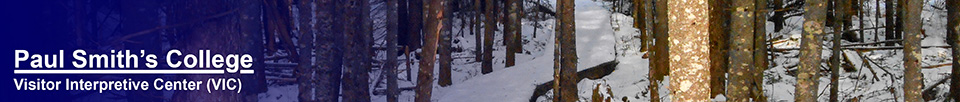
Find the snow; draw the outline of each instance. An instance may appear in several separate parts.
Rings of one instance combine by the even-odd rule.
[[[435,84],[431,101],[448,102],[519,102],[528,101],[536,85],[553,80],[553,50],[554,18],[539,22],[544,28],[533,29],[533,21],[524,21],[522,29],[524,42],[523,53],[517,55],[517,65],[512,67],[504,67],[504,47],[501,40],[502,34],[495,34],[494,61],[494,72],[487,74],[480,74],[480,63],[474,61],[475,35],[470,32],[459,32],[461,19],[455,17],[453,21],[454,39],[460,39],[454,43],[454,48],[460,48],[465,50],[453,54],[453,85],[444,87]],[[578,71],[609,61],[616,60],[620,62],[615,71],[603,78],[594,80],[584,79],[577,85],[581,101],[588,101],[597,85],[601,85],[603,96],[618,101],[622,98],[635,102],[650,101],[648,73],[648,59],[640,57],[646,52],[638,52],[639,40],[631,37],[638,35],[637,29],[632,28],[633,20],[630,16],[618,13],[610,12],[610,2],[588,0],[577,0],[575,5],[576,42],[579,61]],[[843,51],[856,70],[841,72],[840,83],[840,97],[845,100],[854,99],[861,101],[891,101],[902,100],[902,50],[852,51]],[[796,81],[793,71],[797,69],[799,51],[771,52],[771,67],[764,72],[763,91],[770,101],[780,102],[793,101]],[[922,46],[945,46],[945,13],[930,6],[942,6],[942,0],[929,0],[922,15],[925,35],[922,41]],[[774,42],[773,47],[777,49],[798,48],[803,16],[796,16],[786,19],[784,29],[779,32],[773,32],[773,22],[766,23],[770,39]],[[935,101],[945,101],[948,84],[932,85],[941,79],[947,78],[951,70],[949,66],[935,68],[923,69],[925,88],[934,88]],[[279,84],[271,84],[268,91],[259,95],[260,101],[296,101],[296,84],[283,85]],[[952,60],[949,53],[950,49],[940,48],[928,48],[922,50],[923,57],[922,65],[927,66],[948,63]],[[853,29],[875,27],[874,1],[868,1],[865,6],[865,25],[854,24]],[[823,69],[818,92],[822,93],[819,100],[826,101],[830,75]],[[404,61],[400,61],[399,69],[400,87],[413,87],[416,79],[407,80]],[[830,55],[831,36],[824,36],[823,65],[825,69]],[[669,101],[669,77],[665,77],[664,81],[660,83],[660,96],[663,101]],[[400,102],[414,101],[414,90],[401,91]],[[867,43],[876,39],[886,39],[872,37],[874,33],[884,31],[880,30],[865,30]],[[385,95],[375,95],[370,98],[376,102],[386,102]],[[372,84],[381,73],[376,69],[370,75]],[[549,91],[547,95],[539,97],[537,101],[548,101],[552,95]],[[374,38],[382,39],[384,30],[378,28]],[[378,51],[377,60],[386,59],[382,51]],[[370,85],[371,90],[383,90],[383,86]],[[383,22],[384,16],[374,16],[376,22]],[[713,101],[724,101],[726,97],[719,95]],[[373,15],[384,15],[383,11],[375,11]],[[383,23],[375,23],[374,27],[382,27]],[[846,45],[858,42],[841,42]],[[854,22],[859,22],[860,18],[854,17]],[[377,40],[377,46],[382,44],[382,40]],[[608,87],[612,94],[605,94]],[[552,0],[544,0],[544,2],[556,3]],[[411,65],[416,68],[418,60]],[[413,72],[411,76],[416,77],[417,72]],[[383,4],[373,4],[377,8]]]

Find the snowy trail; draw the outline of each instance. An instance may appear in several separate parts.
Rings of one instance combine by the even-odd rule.
[[[441,87],[435,90],[433,95],[434,101],[447,102],[484,102],[494,100],[506,102],[519,102],[528,101],[529,96],[532,92],[537,84],[543,83],[552,80],[553,70],[553,55],[553,45],[548,45],[541,56],[528,61],[517,61],[522,62],[513,67],[504,68],[485,75],[478,76],[457,84],[446,87]],[[610,24],[611,20],[609,19],[610,13],[605,9],[599,3],[588,0],[577,0],[575,10],[576,20],[577,48],[579,59],[578,70],[582,70],[589,67],[605,62],[610,61],[614,59],[614,52],[615,38]],[[585,88],[590,87],[590,89],[581,89],[581,96],[587,96],[583,92],[590,91],[592,84],[581,84],[580,87]],[[553,42],[552,38],[545,42]],[[553,32],[549,35],[545,37],[552,37]],[[543,30],[553,30],[551,29],[540,29]]]

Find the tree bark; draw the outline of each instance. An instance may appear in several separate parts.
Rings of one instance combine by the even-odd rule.
[[[821,48],[822,44],[821,40],[824,32],[824,21],[826,13],[826,2],[822,0],[806,0],[804,7],[804,12],[805,10],[803,27],[804,31],[801,40],[800,62],[799,73],[797,76],[796,94],[795,101],[800,102],[813,102],[817,101],[817,95],[819,77],[818,73],[820,72]]]
[[[707,4],[707,0],[699,0],[685,1],[671,0],[666,2],[670,8],[668,14],[670,17],[668,26],[671,39],[676,40],[670,43],[670,61],[670,88],[673,93],[672,101],[710,101],[710,84],[709,86],[710,74],[709,69],[711,66],[708,55],[710,51],[708,41],[710,40],[708,30],[709,32],[710,19],[709,11],[711,7]]]
[[[633,13],[634,23],[633,27],[638,29],[640,40],[641,40],[640,45],[640,52],[645,52],[649,49],[648,46],[653,44],[649,44],[650,40],[647,33],[647,25],[646,21],[647,15],[646,15],[648,11],[647,12],[646,6],[648,2],[647,0],[633,0],[633,6],[634,8]]]
[[[345,7],[344,14],[345,24],[351,24],[348,26],[344,26],[344,31],[345,39],[344,43],[349,51],[342,52],[345,56],[343,60],[345,64],[343,69],[342,84],[342,101],[353,102],[366,102],[370,101],[368,89],[368,77],[367,72],[368,66],[367,60],[370,56],[367,56],[367,40],[366,36],[370,36],[367,30],[368,28],[365,20],[368,14],[365,8],[368,7],[366,2],[362,0],[352,0],[343,4]]]
[[[485,74],[492,72],[492,62],[493,58],[492,54],[493,50],[493,37],[495,32],[494,31],[496,28],[495,14],[496,15],[494,11],[494,1],[496,0],[486,0],[485,15],[484,30],[485,28],[483,39],[483,60],[481,64],[482,67],[481,70],[482,73]]]
[[[952,0],[947,0],[946,4],[948,11],[948,16],[947,31],[948,31],[947,35],[954,35],[949,38],[953,39],[951,43],[953,60],[951,61],[953,65],[952,68],[951,80],[950,91],[950,97],[955,101],[960,101],[960,76],[960,60],[960,19],[956,18],[960,16],[960,1]]]
[[[505,51],[505,67],[510,67],[515,65],[517,47],[515,46],[518,42],[516,38],[519,34],[519,7],[522,5],[519,5],[518,0],[506,0],[504,5],[508,8],[505,11],[506,16],[504,24],[504,30],[503,34],[505,45],[506,50]]]
[[[475,60],[482,63],[483,59],[483,52],[484,46],[482,45],[484,41],[483,40],[483,35],[480,28],[481,26],[481,17],[482,17],[484,13],[482,8],[482,0],[473,0],[473,7],[475,15],[473,17],[473,28],[474,32],[473,33],[475,36]]]
[[[387,81],[387,90],[386,92],[387,102],[398,102],[398,96],[399,92],[398,88],[397,67],[397,57],[398,53],[397,44],[398,25],[397,12],[397,0],[387,0],[387,8],[386,12],[387,18],[386,22],[387,26],[387,32],[385,40],[387,49],[386,54],[386,62],[383,66],[386,75]]]
[[[443,19],[446,18],[444,14],[445,12],[444,8],[446,7],[446,0],[429,0],[428,4],[424,5],[425,9],[426,16],[424,33],[424,45],[422,49],[419,72],[418,74],[416,87],[416,93],[415,102],[430,102],[431,98],[433,82],[433,73],[435,56],[437,49],[437,47],[439,36],[442,32],[442,28],[446,26]]]
[[[664,76],[668,74],[669,68],[669,48],[668,37],[669,37],[667,33],[669,29],[667,25],[669,24],[667,17],[667,12],[668,8],[666,0],[653,0],[654,11],[654,15],[653,34],[654,43],[652,51],[652,56],[650,60],[651,68],[649,73],[651,73],[651,83],[648,87],[651,91],[651,102],[658,102],[661,100],[659,96],[659,84],[663,79]]]
[[[319,0],[319,6],[317,15],[319,19],[318,33],[316,41],[318,45],[315,53],[317,54],[316,59],[318,68],[315,73],[317,74],[315,79],[318,86],[314,89],[315,93],[316,101],[324,102],[335,101],[339,100],[340,89],[343,61],[343,53],[342,48],[344,43],[342,39],[344,38],[343,27],[348,25],[343,23],[343,18],[333,14],[338,14],[342,11],[343,7],[337,5],[342,5],[341,2],[332,0]]]
[[[439,55],[439,79],[437,84],[444,87],[447,86],[452,85],[451,76],[451,63],[453,59],[451,55],[452,53],[452,38],[453,34],[451,26],[442,26],[440,34],[439,46],[437,50]],[[453,17],[451,12],[449,11],[450,6],[445,6],[437,9],[445,9],[441,12],[442,18],[441,19],[444,24],[441,25],[451,25],[450,21],[451,21]]]
[[[756,11],[754,12],[756,15],[755,19],[754,36],[754,40],[753,44],[754,50],[753,55],[754,59],[754,66],[751,71],[752,75],[753,83],[749,83],[751,87],[751,93],[754,102],[765,102],[767,101],[763,91],[763,87],[764,71],[768,68],[767,57],[766,30],[767,12],[769,11],[768,6],[767,0],[756,0]]]
[[[921,45],[921,31],[922,21],[920,16],[923,5],[923,0],[910,0],[905,2],[903,9],[904,14],[902,19],[904,23],[904,43],[903,41],[904,49],[904,79],[904,86],[903,88],[905,100],[907,102],[920,102],[924,101],[922,97],[923,83],[923,75],[920,71],[920,61],[922,56],[920,47]]]
[[[709,30],[710,42],[710,57],[709,55],[711,65],[710,69],[711,73],[711,78],[710,82],[711,86],[711,97],[726,93],[725,92],[725,87],[727,80],[726,74],[730,69],[730,57],[734,57],[730,55],[731,37],[736,36],[728,32],[733,24],[730,23],[745,23],[743,22],[738,22],[730,20],[733,10],[729,10],[733,0],[712,0],[708,2],[714,9],[710,10],[710,26]],[[749,28],[753,26],[745,26]],[[746,56],[738,56],[742,58]],[[736,2],[742,2],[741,0]]]
[[[841,42],[840,38],[842,37],[841,35],[845,29],[844,24],[845,26],[845,19],[846,13],[843,13],[847,10],[846,7],[848,4],[843,3],[850,0],[833,0],[835,5],[833,13],[834,13],[834,16],[833,37],[832,41],[833,45],[830,60],[830,73],[831,71],[830,79],[831,83],[830,84],[829,102],[839,102],[838,97],[839,80],[840,64],[841,64],[840,59],[842,49],[841,48]]]
[[[298,43],[298,52],[300,53],[298,57],[300,59],[296,70],[296,74],[298,85],[299,94],[298,101],[314,101],[312,91],[314,86],[312,82],[314,68],[313,67],[311,58],[313,57],[310,53],[312,52],[314,37],[312,34],[314,34],[315,28],[310,22],[312,18],[314,18],[312,14],[314,9],[309,5],[314,3],[310,1],[305,0],[298,2],[297,7],[298,13],[297,21],[298,27],[297,31],[299,35],[297,39]]]
[[[896,40],[900,38],[896,38],[895,27],[894,25],[895,23],[894,19],[895,21],[894,2],[896,0],[886,0],[885,3],[884,8],[885,6],[885,28],[886,26],[885,33],[885,37],[884,35],[885,40]],[[891,43],[886,43],[886,46],[894,46],[895,42],[889,42]]]
[[[735,26],[731,31],[732,47],[731,56],[729,62],[729,82],[727,82],[726,91],[727,101],[736,102],[741,102],[750,101],[751,84],[753,84],[753,76],[754,58],[752,53],[754,52],[754,46],[753,41],[754,41],[755,13],[756,1],[752,0],[733,0],[732,4],[733,6],[733,12],[730,13],[732,17],[730,26]],[[719,71],[711,71],[715,73]]]
[[[578,96],[577,81],[578,81],[576,72],[577,72],[578,57],[577,56],[576,46],[575,21],[574,0],[557,0],[557,10],[559,14],[559,21],[558,23],[560,28],[556,30],[558,30],[560,38],[561,61],[559,85],[560,89],[560,100],[556,102],[571,102],[578,101],[579,95]]]

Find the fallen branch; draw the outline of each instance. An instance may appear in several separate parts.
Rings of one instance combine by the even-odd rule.
[[[841,49],[848,50],[866,51],[875,50],[886,50],[903,49],[903,46],[882,46],[880,47],[844,47]],[[784,51],[796,50],[800,50],[800,48],[774,48],[772,49],[767,50],[769,51],[773,51],[777,52]],[[923,46],[920,48],[950,48],[950,46]]]
[[[946,66],[950,66],[953,64],[951,63],[946,63],[942,64],[938,64],[936,65],[926,66],[922,67],[922,69],[929,69],[942,67]]]
[[[386,89],[377,89],[372,92],[375,95],[385,95],[386,91]],[[403,87],[398,89],[400,90],[398,91],[411,91],[415,89],[417,87]]]
[[[842,45],[842,47],[858,46],[866,45],[870,45],[881,44],[893,42],[899,42],[903,41],[902,39],[898,39],[896,40],[892,40],[880,41],[876,42],[864,43],[850,44],[846,45]]]
[[[599,79],[608,75],[614,71],[619,62],[615,60],[613,61],[606,62],[596,66],[580,71],[576,73],[578,77],[576,81],[578,84],[581,80],[586,79]],[[551,90],[554,85],[554,80],[553,80],[537,85],[536,88],[535,87],[533,94],[529,100],[531,102],[536,102],[537,98],[546,94],[548,92],[547,91]]]

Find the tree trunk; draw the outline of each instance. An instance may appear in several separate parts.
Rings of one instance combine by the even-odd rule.
[[[559,42],[560,44],[561,55],[560,62],[561,60],[560,73],[560,77],[559,82],[560,92],[559,96],[560,100],[556,102],[572,102],[577,101],[579,96],[578,94],[577,83],[578,79],[576,74],[577,70],[578,59],[577,55],[576,46],[575,22],[574,0],[558,0],[557,3],[557,10],[560,15],[558,16],[559,20],[558,25],[559,23],[558,36],[560,36]]]
[[[562,29],[561,24],[558,20],[557,24],[556,22],[554,28],[557,32],[554,32],[554,49],[553,58],[554,66],[553,64],[554,73],[553,75],[554,79],[552,89],[554,90],[553,93],[554,96],[553,99],[554,102],[560,102],[562,101],[560,97],[561,94],[559,90],[561,90],[560,84],[561,76],[561,64],[560,60],[561,56],[561,52],[560,47],[561,49],[560,41],[562,37],[561,36],[561,32],[560,32]],[[556,8],[559,9],[559,7]]]
[[[347,23],[342,23],[344,18],[332,14],[339,14],[343,7],[337,5],[342,5],[341,2],[330,0],[321,0],[319,5],[321,5],[317,14],[320,18],[318,33],[316,41],[319,45],[318,45],[315,53],[317,54],[316,59],[318,68],[315,73],[317,74],[315,80],[317,81],[315,91],[316,101],[325,102],[334,101],[338,101],[339,99],[340,88],[343,62],[343,53],[342,48],[344,43],[342,39],[344,38],[343,27],[348,26]]]
[[[676,41],[670,43],[670,59],[675,59],[669,61],[670,65],[670,87],[673,96],[671,100],[678,101],[709,101],[710,99],[709,70],[711,66],[708,55],[710,51],[708,41],[710,40],[708,31],[709,31],[710,6],[706,2],[708,0],[701,0],[685,1],[671,0],[666,2],[670,8],[668,14],[670,17],[668,26],[671,39]]]
[[[763,91],[763,86],[764,72],[768,67],[767,59],[766,30],[767,13],[769,10],[767,6],[768,3],[767,0],[756,0],[756,11],[754,12],[756,15],[755,19],[754,36],[754,40],[753,44],[754,50],[753,55],[754,59],[754,66],[751,71],[752,75],[753,83],[749,83],[751,87],[751,93],[754,102],[765,102],[767,101]]]
[[[453,60],[451,56],[452,52],[452,39],[453,34],[451,26],[442,26],[440,35],[439,46],[437,50],[439,55],[439,79],[437,84],[444,87],[447,86],[452,85],[451,76],[451,63]],[[437,9],[445,9],[441,12],[442,18],[441,19],[444,24],[441,25],[451,25],[451,21],[453,17],[450,10],[450,6],[445,6]]]
[[[894,36],[896,36],[894,25],[895,23],[894,19],[895,21],[894,2],[896,0],[886,0],[885,3],[884,7],[885,7],[885,32],[885,37],[884,35],[885,40],[900,40]],[[887,45],[885,46],[894,46],[895,42],[889,42],[885,44]]]
[[[952,47],[952,55],[954,60],[952,60],[952,69],[950,91],[950,97],[955,101],[960,101],[960,76],[960,60],[960,45],[960,19],[956,18],[960,16],[960,1],[954,1],[948,0],[946,4],[948,11],[948,22],[947,27],[948,31],[947,35],[954,35],[949,38],[953,39],[951,43]]]
[[[710,83],[711,89],[711,97],[716,96],[725,92],[725,86],[727,81],[726,74],[730,68],[729,64],[730,54],[730,37],[736,36],[729,33],[732,23],[747,23],[745,22],[736,22],[732,21],[728,24],[727,22],[731,17],[733,10],[724,9],[733,7],[729,7],[733,0],[712,0],[708,2],[713,7],[719,9],[710,9],[710,26],[709,30],[710,42],[710,57],[709,55],[711,65],[710,69],[711,73],[710,77],[711,77]],[[746,56],[738,56],[742,58]],[[741,0],[736,2],[742,2]],[[752,27],[751,25],[746,27]]]
[[[507,17],[505,18],[503,35],[505,44],[505,67],[510,67],[515,65],[516,60],[515,55],[516,57],[516,46],[515,46],[518,41],[516,40],[515,36],[518,36],[519,32],[519,16],[518,12],[521,5],[519,5],[518,0],[507,0],[505,1],[507,9],[505,13]]]
[[[774,32],[778,32],[782,30],[784,25],[785,21],[786,18],[784,17],[787,10],[780,10],[785,8],[784,7],[783,0],[773,0],[773,8],[769,10],[774,13],[773,14],[770,19],[774,24]]]
[[[818,73],[820,72],[821,48],[822,44],[821,40],[824,32],[824,21],[826,13],[826,2],[823,0],[806,0],[804,7],[804,20],[803,27],[804,31],[801,39],[800,64],[799,71],[797,76],[796,93],[795,101],[800,102],[813,102],[817,101],[817,95],[819,77]]]
[[[920,61],[922,56],[920,46],[921,36],[921,30],[922,23],[921,12],[923,5],[923,0],[910,0],[905,2],[903,8],[904,14],[902,19],[904,24],[904,42],[902,42],[904,46],[904,74],[904,89],[903,89],[906,102],[920,102],[924,101],[922,97],[923,83],[923,75],[920,68]]]
[[[264,49],[263,30],[262,15],[262,1],[238,1],[237,3],[241,8],[238,15],[240,17],[238,21],[239,23],[240,34],[246,39],[244,43],[247,47],[242,50],[248,53],[253,53],[253,58],[264,58]],[[259,73],[261,74],[248,75],[241,75],[242,80],[248,80],[241,83],[247,86],[241,87],[248,90],[240,92],[245,95],[243,101],[260,101],[256,98],[258,94],[266,91],[267,89],[266,74],[261,73],[265,73],[264,61],[254,61],[252,66],[251,66],[255,73]]]
[[[494,8],[494,4],[493,4],[495,0],[486,0],[486,4],[485,8],[486,10],[484,15],[487,16],[483,19],[485,20],[484,25],[484,30],[485,28],[483,39],[483,60],[481,64],[482,67],[481,70],[482,73],[485,74],[492,72],[492,62],[493,58],[492,54],[493,50],[493,37],[495,32],[494,31],[496,28],[495,17]]]
[[[442,29],[446,26],[443,19],[447,17],[444,16],[446,4],[446,0],[429,0],[428,4],[424,5],[426,12],[424,32],[424,45],[422,49],[420,64],[420,67],[417,79],[416,89],[416,93],[415,102],[427,102],[431,101],[431,97],[433,84],[433,73],[435,56],[437,49],[439,34],[443,33]]]
[[[312,81],[314,68],[313,67],[311,58],[313,57],[310,53],[312,52],[314,37],[313,35],[315,30],[313,26],[310,24],[311,18],[314,18],[312,14],[314,9],[309,5],[314,3],[310,1],[305,0],[298,2],[297,6],[299,17],[297,17],[298,27],[297,31],[299,35],[297,39],[298,43],[299,62],[296,71],[296,75],[298,84],[299,94],[298,101],[314,101],[312,93],[313,87]]]
[[[732,45],[732,49],[737,49],[731,51],[729,72],[729,82],[727,82],[726,91],[727,101],[736,102],[741,102],[750,101],[751,84],[753,84],[753,76],[754,62],[754,58],[753,54],[754,50],[754,29],[756,4],[756,0],[733,0],[732,4],[735,9],[730,13],[732,18],[730,26],[735,26],[731,31]],[[723,87],[721,86],[713,86],[716,87]]]
[[[847,10],[846,7],[848,5],[843,3],[850,0],[833,0],[835,5],[833,13],[834,13],[834,17],[833,36],[832,43],[833,43],[831,55],[830,60],[830,73],[831,71],[830,79],[831,83],[830,84],[829,102],[839,102],[838,98],[839,78],[840,67],[841,61],[840,63],[841,49],[841,40],[840,40],[842,32],[845,30],[845,24],[844,20],[845,20],[846,13],[843,13]]]
[[[144,24],[131,24],[134,25],[150,25],[160,22],[151,20],[157,20],[145,15],[160,14],[156,12],[142,12],[141,10],[151,11],[158,10],[152,8],[164,8],[163,14],[169,15],[165,24],[180,24],[192,22],[202,17],[212,17],[217,19],[206,19],[202,21],[205,23],[194,23],[179,27],[173,27],[170,29],[177,29],[177,37],[168,36],[168,41],[176,41],[176,44],[171,44],[170,48],[176,48],[182,51],[196,51],[202,49],[212,50],[209,53],[250,53],[245,49],[254,49],[249,46],[245,46],[247,41],[255,40],[244,36],[251,33],[244,31],[250,29],[242,29],[241,25],[248,22],[239,22],[245,14],[241,13],[243,6],[228,2],[220,1],[199,1],[193,2],[171,1],[165,1],[163,2],[124,2],[120,8],[127,8],[120,11],[124,18],[138,18],[136,19],[125,19],[120,21],[127,23],[134,23],[141,22]],[[243,94],[227,91],[176,91],[166,100],[174,101],[243,101]],[[156,46],[150,46],[162,37],[159,31],[142,36],[134,37],[127,40],[140,41],[143,43],[132,44],[127,44],[128,46],[119,46],[132,49],[148,49],[159,48]],[[222,75],[174,75],[175,77],[187,80],[206,80],[212,78],[229,77],[238,78],[242,76],[238,74],[226,74]],[[150,26],[126,26],[119,32],[130,33],[126,30],[140,31],[139,27],[152,27]],[[137,93],[148,96],[161,95],[152,92],[146,93]],[[149,3],[155,3],[168,4],[168,6],[161,6]],[[216,7],[202,6],[203,5],[215,5],[213,4],[221,5]],[[140,20],[148,20],[147,23]],[[282,20],[286,22],[292,22],[287,20]],[[155,100],[164,100],[156,98]],[[173,59],[181,59],[179,58],[170,58]]]
[[[648,49],[648,45],[653,45],[648,43],[650,40],[647,33],[646,18],[647,18],[646,14],[647,14],[646,4],[649,1],[645,0],[633,0],[633,6],[634,8],[633,13],[634,23],[633,27],[638,29],[640,40],[641,40],[640,45],[640,52],[646,52]]]
[[[654,41],[654,45],[650,55],[652,55],[651,60],[651,68],[649,73],[651,73],[651,83],[648,87],[651,91],[651,101],[655,102],[659,102],[661,100],[659,96],[659,84],[663,79],[664,76],[668,74],[669,66],[668,40],[669,41],[667,33],[669,29],[666,24],[669,24],[667,17],[667,12],[668,8],[666,0],[655,0],[653,6],[654,4],[654,18],[655,18],[653,26]]]
[[[475,36],[475,60],[482,63],[483,59],[483,52],[484,46],[482,45],[484,41],[482,40],[483,36],[480,29],[481,25],[481,18],[483,15],[482,4],[482,0],[473,0],[473,7],[475,15],[473,17],[473,28],[474,32],[473,33]]]
[[[342,10],[346,12],[343,18],[346,19],[344,24],[351,24],[348,26],[344,26],[344,34],[345,38],[344,44],[349,51],[342,52],[345,56],[343,60],[345,64],[343,69],[342,84],[342,101],[355,102],[366,102],[370,101],[368,89],[368,78],[367,71],[369,67],[367,52],[367,36],[371,36],[368,32],[368,25],[366,24],[368,15],[366,7],[368,7],[366,2],[362,0],[353,0],[341,5],[347,6]]]
[[[423,47],[419,44],[426,44],[422,42],[421,43],[425,31],[423,31],[425,22],[423,21],[427,18],[424,17],[425,12],[424,3],[425,0],[408,0],[407,11],[408,11],[409,21],[410,25],[407,33],[409,37],[407,46],[408,46],[412,49],[410,50],[414,50],[417,48],[421,48]]]
[[[386,91],[387,102],[398,102],[398,96],[399,92],[398,88],[397,69],[397,55],[398,51],[397,46],[397,36],[399,27],[397,23],[398,19],[397,18],[397,0],[387,0],[387,8],[386,12],[387,18],[386,22],[387,26],[387,32],[385,40],[387,49],[386,54],[386,62],[383,66],[386,76],[387,80],[387,93]]]

